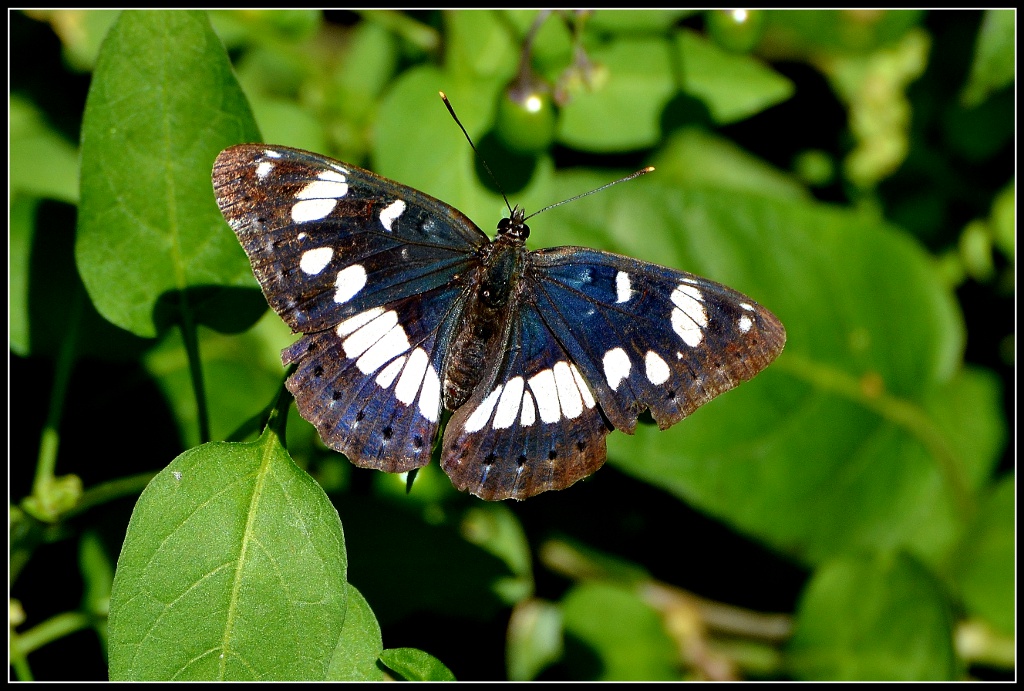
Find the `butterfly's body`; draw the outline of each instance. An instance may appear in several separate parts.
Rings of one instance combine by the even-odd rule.
[[[471,272],[466,282],[465,301],[457,333],[449,350],[443,377],[444,406],[452,412],[465,403],[485,373],[486,363],[498,355],[508,336],[503,327],[511,322],[507,316],[516,311],[522,295],[523,280],[529,265],[529,252],[525,249],[525,235],[506,232],[500,234],[494,241],[478,249],[479,263]]]
[[[613,254],[573,246],[529,252],[524,245],[529,232],[519,208],[501,222],[493,242],[461,212],[427,195],[348,164],[285,147],[250,144],[228,148],[216,159],[213,180],[219,206],[245,248],[268,302],[301,338],[281,355],[284,362],[298,365],[287,383],[301,415],[316,426],[324,442],[361,466],[399,473],[428,464],[444,408],[453,413],[443,436],[441,462],[455,485],[487,499],[525,498],[546,490],[564,488],[597,469],[605,460],[605,437],[613,428],[633,433],[639,414],[648,409],[661,428],[672,425],[715,396],[754,376],[776,357],[785,343],[785,329],[771,313],[734,290],[700,277]]]

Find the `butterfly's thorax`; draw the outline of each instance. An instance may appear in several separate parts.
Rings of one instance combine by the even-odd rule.
[[[508,314],[515,312],[522,293],[522,280],[528,267],[529,253],[524,245],[524,236],[517,233],[501,233],[494,241],[480,249],[480,263],[468,278],[468,298],[454,338],[444,373],[444,406],[450,410],[455,410],[467,400],[507,339]]]

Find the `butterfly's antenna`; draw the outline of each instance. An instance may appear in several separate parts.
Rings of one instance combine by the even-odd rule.
[[[603,190],[613,185],[623,182],[631,180],[655,170],[654,166],[648,166],[618,180],[608,183],[597,188],[562,201],[552,204],[537,211],[524,218],[524,221],[548,210]]]
[[[500,192],[509,210],[510,215],[514,213],[500,184],[488,165],[486,161],[480,154],[467,131],[457,116],[447,97],[443,91],[439,91],[439,94],[451,115],[464,134],[478,158]]]

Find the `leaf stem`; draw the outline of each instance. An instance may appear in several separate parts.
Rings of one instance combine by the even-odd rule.
[[[83,314],[84,289],[80,289],[74,291],[68,317],[66,335],[61,344],[55,365],[54,375],[46,421],[42,430],[33,487],[33,495],[42,498],[54,479],[60,439],[60,423],[70,377],[76,358],[77,343]]]
[[[197,326],[194,320],[184,291],[179,291],[181,302],[181,320],[180,325],[184,344],[189,364],[190,375],[196,402],[200,444],[210,441],[210,435],[208,411],[199,349]]]

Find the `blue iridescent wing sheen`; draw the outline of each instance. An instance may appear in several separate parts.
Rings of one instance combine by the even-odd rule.
[[[303,417],[316,425],[324,442],[358,465],[396,472],[427,464],[439,424],[441,405],[440,377],[452,320],[460,314],[464,288],[459,281],[476,262],[475,251],[489,240],[470,220],[453,208],[429,196],[356,167],[314,154],[281,146],[249,144],[228,148],[219,155],[213,169],[213,185],[218,205],[243,246],[268,303],[293,330],[306,334],[282,354],[285,363],[298,363],[287,384]]]
[[[547,325],[591,385],[606,417],[618,429],[632,434],[639,413],[647,408],[662,430],[673,425],[715,397],[754,377],[776,358],[786,343],[785,327],[771,312],[740,292],[700,276],[589,248],[563,247],[534,252],[535,281],[531,296]]]
[[[429,463],[442,409],[442,384],[441,379],[452,321],[461,311],[463,286],[454,283],[361,312],[329,330],[305,335],[282,353],[285,364],[297,363],[297,369],[285,384],[295,399],[300,415],[316,427],[324,443],[347,456],[356,465],[392,472],[404,472]]]
[[[595,471],[605,461],[605,437],[613,427],[632,434],[640,413],[647,409],[662,429],[671,426],[714,397],[755,376],[783,350],[786,332],[776,317],[748,297],[725,286],[691,274],[600,251],[575,247],[533,251],[527,285],[505,353],[473,397],[452,417],[444,437],[442,463],[456,485],[488,499],[525,498],[544,490],[564,488]],[[549,413],[545,416],[538,414],[542,401]]]

